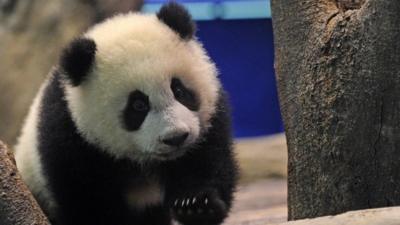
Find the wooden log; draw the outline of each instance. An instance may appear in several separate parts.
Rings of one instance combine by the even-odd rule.
[[[23,181],[17,170],[12,152],[0,141],[0,224],[3,225],[51,225],[50,224],[37,203]]]

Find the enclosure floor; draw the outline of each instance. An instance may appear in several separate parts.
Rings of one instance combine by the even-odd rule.
[[[236,200],[232,211],[229,217],[223,225],[263,225],[282,222],[286,221],[287,217],[287,194],[286,181],[283,179],[269,179],[265,180],[262,180],[240,186],[236,195]]]
[[[258,180],[270,178],[287,178],[287,149],[285,134],[278,134],[269,136],[252,138],[241,138],[235,140],[235,151],[241,170],[241,182],[247,183],[251,183]]]

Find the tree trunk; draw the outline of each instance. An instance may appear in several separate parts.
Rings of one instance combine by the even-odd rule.
[[[272,5],[276,58],[276,68],[280,102],[288,143],[288,216],[290,220],[340,213],[350,210],[400,205],[400,1],[396,0],[272,0]]]
[[[21,177],[18,173],[12,153],[7,148],[0,140],[0,225],[50,225],[37,203],[23,182]]]

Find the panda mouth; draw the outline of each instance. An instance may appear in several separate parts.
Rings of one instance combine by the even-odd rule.
[[[157,152],[155,155],[155,156],[157,159],[166,160],[172,160],[180,157],[184,155],[185,151],[185,149],[183,148],[177,148],[170,151],[164,152]]]

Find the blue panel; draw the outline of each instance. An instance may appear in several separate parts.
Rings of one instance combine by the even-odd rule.
[[[243,19],[248,18],[246,19],[257,18],[269,18],[271,15],[270,6],[269,1],[263,0],[250,0],[234,1],[221,1],[220,5],[221,9],[221,19]]]
[[[205,2],[197,2],[185,3],[185,7],[188,9],[192,16],[195,20],[211,20],[215,19],[215,15],[214,10],[215,10],[215,6],[213,2],[207,2],[203,1]],[[148,13],[153,13],[158,12],[161,7],[164,3],[153,3],[149,4],[144,4],[142,11]]]
[[[271,134],[283,131],[280,114],[273,68],[273,45],[272,24],[270,19],[255,19],[251,20],[225,20],[203,21],[198,22],[198,36],[216,63],[220,71],[223,84],[231,96],[231,100],[233,107],[234,130],[237,137],[243,137],[264,135]]]
[[[178,0],[177,2],[184,4],[188,9],[195,20],[202,20],[225,19],[229,19],[270,18],[271,14],[270,7],[270,0]],[[167,0],[147,0],[144,5],[142,11],[151,13],[155,12],[159,10],[163,3],[167,2]]]

